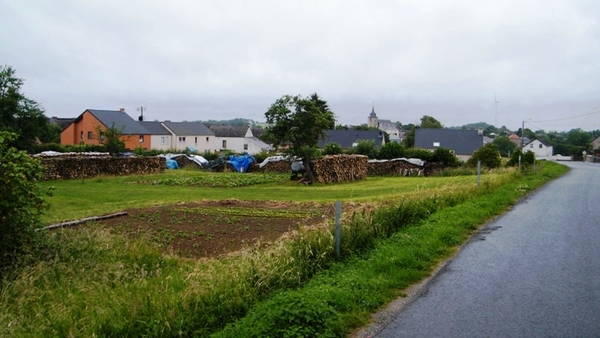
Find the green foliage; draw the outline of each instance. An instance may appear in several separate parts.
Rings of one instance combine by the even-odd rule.
[[[420,128],[427,129],[439,129],[443,128],[443,125],[437,120],[433,117],[432,116],[424,115],[421,119],[421,121]]]
[[[104,129],[102,129],[99,125],[96,131],[97,136],[99,141],[106,149],[111,155],[115,155],[121,153],[125,150],[125,144],[122,139],[125,126],[116,126],[114,121],[111,126]]]
[[[524,155],[519,148],[517,148],[507,163],[507,166],[518,166],[519,164],[519,157],[521,161],[521,165],[526,166],[533,165],[535,161],[535,155],[532,151],[527,151]]]
[[[269,152],[262,150],[262,151],[258,153],[253,155],[254,159],[255,159],[256,163],[261,163],[267,158],[273,155]]]
[[[493,143],[489,143],[476,150],[474,153],[469,159],[466,164],[471,167],[477,166],[477,162],[480,161],[482,166],[491,169],[500,167],[501,163],[501,158],[497,146]]]
[[[421,149],[409,148],[411,149],[406,149],[405,157],[408,158],[417,158],[427,162],[431,162],[433,159],[433,152],[430,151],[425,149]]]
[[[515,152],[515,151],[518,147],[516,143],[512,142],[507,136],[497,136],[492,143],[496,145],[501,155],[501,156],[506,157]]]
[[[433,162],[439,163],[445,167],[457,167],[461,162],[451,150],[442,147],[438,147],[433,153],[431,160]]]
[[[405,134],[405,136],[402,142],[406,149],[415,147],[414,146],[415,139],[416,133],[416,126],[412,125]]]
[[[6,271],[18,265],[24,254],[31,251],[41,235],[34,232],[41,224],[40,217],[47,205],[37,184],[42,177],[43,167],[40,161],[32,158],[23,151],[18,150],[10,145],[17,139],[17,134],[0,131],[0,196],[3,196],[0,200],[0,278],[2,278]]]
[[[24,81],[22,79],[16,78],[14,69],[9,66],[0,67],[0,131],[6,131],[18,134],[15,140],[11,140],[13,146],[20,150],[25,150],[32,153],[37,138],[43,135],[47,131],[48,125],[48,121],[44,114],[43,108],[36,102],[24,96],[21,92],[21,87]]]
[[[54,123],[46,123],[46,127],[41,130],[39,135],[38,136],[39,139],[41,143],[60,143],[60,140],[61,128],[58,124]]]
[[[373,140],[359,140],[355,148],[354,149],[354,153],[363,155],[367,156],[371,159],[373,159],[377,158],[377,150],[375,146],[375,141]]]
[[[180,178],[170,178],[150,181],[149,183],[155,185],[166,185],[215,187],[237,187],[286,181],[289,177],[287,175],[275,174],[256,174],[224,173],[220,173],[219,175],[201,176],[196,176]]]
[[[284,95],[273,104],[265,114],[267,124],[269,125],[266,129],[265,138],[276,145],[282,145],[287,142],[291,142],[291,154],[301,156],[306,152],[305,147],[316,148],[319,141],[325,137],[325,131],[333,129],[335,125],[335,118],[333,113],[329,109],[326,102],[320,99],[316,93],[308,97]]]
[[[388,142],[380,148],[378,156],[379,159],[389,159],[400,158],[405,157],[405,150],[404,146],[396,142]]]
[[[326,155],[333,155],[342,154],[343,151],[341,146],[339,143],[335,142],[330,142],[325,145],[323,149],[323,154]]]

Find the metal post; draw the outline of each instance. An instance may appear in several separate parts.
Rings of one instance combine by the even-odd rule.
[[[521,172],[521,165],[522,155],[519,155],[519,163],[518,161],[519,167],[518,165],[519,169],[519,172]]]
[[[341,220],[340,222],[341,216],[341,201],[336,201],[335,206],[335,244],[336,256],[338,260],[341,258]]]
[[[481,177],[481,161],[478,161],[477,164],[477,186],[479,189]]]

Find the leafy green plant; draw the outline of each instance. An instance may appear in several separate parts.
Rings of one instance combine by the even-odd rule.
[[[442,147],[438,147],[433,153],[431,161],[436,162],[446,167],[457,167],[461,162],[451,150]]]
[[[326,144],[323,149],[323,154],[326,155],[334,155],[341,154],[342,152],[342,148],[340,144],[336,142],[330,142]]]
[[[502,161],[496,144],[492,143],[488,143],[483,146],[474,152],[474,153],[469,159],[466,164],[471,167],[475,167],[480,160],[482,166],[491,169],[500,167]]]
[[[399,143],[395,142],[389,142],[382,146],[379,151],[378,156],[379,159],[392,159],[405,157],[405,150],[404,146]]]
[[[33,251],[35,247],[41,240],[42,233],[36,233],[36,229],[41,226],[40,216],[48,206],[37,183],[42,177],[43,167],[40,161],[32,158],[25,151],[20,151],[9,145],[18,138],[16,134],[7,132],[0,132],[0,196],[2,196],[0,200],[0,279],[11,268],[15,267],[23,258],[26,253]]]
[[[373,140],[359,140],[358,143],[354,149],[354,153],[363,155],[367,156],[371,159],[373,159],[377,158],[377,150],[375,147],[375,141]]]

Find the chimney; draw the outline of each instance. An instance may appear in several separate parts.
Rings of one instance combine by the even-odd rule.
[[[125,108],[120,108],[120,112],[126,113],[125,112]]]
[[[483,129],[482,128],[478,128],[477,130],[477,134],[479,135],[483,135]]]

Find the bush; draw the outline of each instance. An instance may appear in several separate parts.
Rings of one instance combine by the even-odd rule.
[[[436,149],[433,153],[431,161],[439,163],[445,167],[457,167],[461,162],[451,150],[441,147]]]
[[[433,152],[430,151],[425,149],[419,149],[411,148],[406,150],[405,157],[408,158],[417,158],[427,162],[431,162],[433,159]]]
[[[521,157],[521,164],[526,166],[529,165],[533,165],[533,164],[535,160],[535,155],[532,151],[527,151],[524,155],[521,150],[522,149],[517,149],[512,155],[510,160],[507,163],[508,166],[518,166],[519,164],[519,157]]]
[[[353,151],[357,154],[365,155],[369,157],[369,159],[373,159],[377,158],[377,151],[375,147],[375,143],[374,140],[359,140],[357,145]]]
[[[481,160],[481,165],[490,169],[496,168],[500,167],[501,163],[501,158],[498,149],[496,145],[492,143],[488,143],[474,152],[473,156],[467,161],[467,165],[471,167],[477,166],[477,162]]]
[[[341,154],[342,152],[342,148],[340,144],[336,142],[330,142],[325,145],[323,149],[323,154],[326,155],[334,155]]]
[[[0,278],[4,277],[9,270],[19,264],[24,254],[31,251],[42,234],[35,231],[41,224],[40,217],[43,211],[47,208],[47,204],[43,198],[37,183],[42,179],[43,166],[39,160],[32,158],[26,153],[8,145],[17,139],[17,134],[6,132],[0,132],[0,176],[2,180],[0,187],[0,229]]]
[[[405,150],[404,146],[396,142],[389,142],[380,148],[378,156],[379,159],[389,159],[400,158],[405,157]]]

